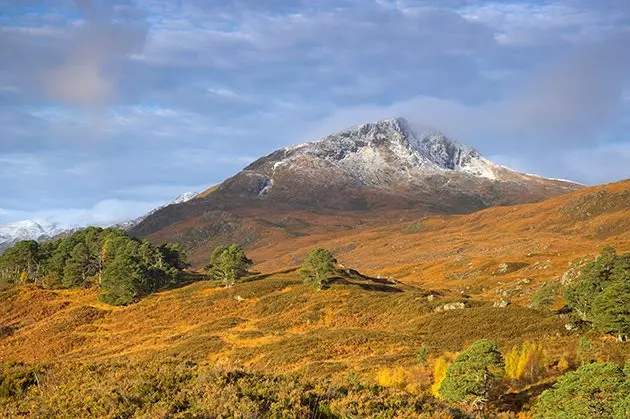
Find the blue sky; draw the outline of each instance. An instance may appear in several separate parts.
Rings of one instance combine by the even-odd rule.
[[[459,0],[338,0],[130,1],[0,0],[0,224],[27,218],[46,218],[68,225],[92,223],[104,224],[135,216],[183,192],[204,189],[239,171],[250,161],[283,146],[315,139],[353,124],[402,115],[418,125],[439,129],[458,140],[472,145],[497,162],[525,172],[594,184],[630,178],[630,0],[485,1]]]

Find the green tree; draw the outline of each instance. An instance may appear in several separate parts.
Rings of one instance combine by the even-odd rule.
[[[12,247],[6,250],[0,257],[0,277],[8,283],[21,284],[29,282],[36,283],[39,275],[41,261],[39,251],[39,246],[37,242],[32,240],[18,242]]]
[[[233,286],[239,278],[248,274],[247,270],[253,263],[246,255],[241,245],[235,244],[228,246],[220,246],[214,249],[211,255],[211,259],[209,267],[209,272],[214,278],[223,282],[227,287]]]
[[[616,364],[608,363],[595,363],[582,366],[574,372],[568,373],[561,377],[552,388],[542,393],[535,406],[535,418],[565,418],[578,419],[605,418],[626,419],[630,413],[628,399],[630,392],[630,379]]]
[[[321,248],[311,250],[311,251],[302,265],[299,271],[300,276],[305,283],[313,285],[317,289],[322,289],[327,283],[330,277],[335,274],[335,259],[329,251]]]
[[[439,388],[438,392],[445,400],[458,403],[465,403],[482,406],[492,398],[492,391],[498,379],[502,375],[504,366],[503,358],[496,343],[483,339],[475,342],[465,351],[458,355],[446,371],[446,375]]]
[[[166,244],[160,245],[158,249],[161,255],[162,264],[166,264],[180,270],[184,270],[190,266],[187,260],[187,255],[183,250],[181,244],[175,244],[168,243]]]
[[[78,242],[70,253],[70,257],[66,260],[63,272],[62,286],[69,288],[80,287],[84,285],[88,277],[91,273],[91,260],[88,248],[83,242]]]
[[[618,255],[613,247],[605,246],[596,260],[584,266],[578,280],[568,286],[565,291],[565,298],[568,306],[576,312],[582,319],[593,323],[593,326],[603,333],[615,333],[621,340],[625,340],[630,331],[630,254]]]
[[[98,297],[102,302],[112,305],[126,305],[131,303],[149,291],[147,284],[150,280],[137,257],[131,254],[121,252],[115,258],[105,269],[101,284],[102,292]]]
[[[608,333],[617,334],[619,341],[625,341],[630,334],[630,281],[616,281],[606,286],[602,292],[597,295],[592,304],[592,318],[594,327],[604,333]]]

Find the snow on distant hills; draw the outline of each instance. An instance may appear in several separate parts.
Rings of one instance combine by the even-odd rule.
[[[46,240],[74,232],[86,226],[79,226],[71,228],[62,228],[58,224],[45,220],[39,219],[37,220],[24,220],[0,225],[0,253],[14,244],[19,241],[26,240]],[[108,226],[128,230],[132,228],[149,216],[159,210],[171,205],[179,204],[187,202],[195,198],[198,194],[194,192],[187,192],[180,195],[174,199],[133,220],[128,221]]]
[[[187,192],[180,195],[174,199],[170,201],[165,204],[155,208],[147,213],[135,219],[116,224],[113,226],[127,231],[131,229],[147,218],[149,216],[160,210],[169,206],[184,203],[189,201],[197,197],[198,193],[194,192]]]

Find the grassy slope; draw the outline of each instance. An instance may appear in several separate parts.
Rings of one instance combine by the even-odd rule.
[[[257,268],[266,273],[282,266],[285,270],[249,278],[248,282],[224,290],[208,280],[156,294],[126,308],[113,308],[99,304],[94,291],[66,290],[55,291],[24,287],[0,293],[0,322],[5,338],[0,338],[0,361],[49,362],[75,360],[90,362],[124,358],[141,361],[171,357],[228,366],[242,366],[267,373],[296,372],[310,378],[345,374],[351,369],[372,378],[381,367],[417,366],[416,354],[421,347],[429,348],[430,358],[461,349],[478,338],[495,338],[506,352],[512,345],[528,339],[543,341],[550,360],[576,349],[579,336],[564,329],[568,318],[525,308],[533,293],[545,281],[557,281],[573,259],[597,252],[604,243],[616,243],[620,251],[630,251],[630,181],[589,189],[539,204],[491,209],[467,216],[430,218],[413,221],[392,220],[383,228],[368,223],[356,229],[292,238],[252,249],[252,257],[261,262]],[[366,280],[354,280],[336,283],[328,290],[317,292],[301,284],[295,271],[288,270],[314,245],[335,249],[340,262],[374,275],[392,276],[402,282],[392,285]],[[628,347],[603,340],[597,344],[608,359],[620,361],[628,355]],[[443,313],[434,312],[435,307],[453,301],[465,301],[469,308]],[[505,295],[516,304],[503,309],[492,307],[492,302]],[[430,302],[427,295],[435,291],[442,295]],[[502,270],[501,263],[508,263],[507,273]]]
[[[428,301],[426,290],[410,285],[392,286],[356,280],[335,284],[326,291],[315,291],[301,284],[293,271],[256,278],[228,289],[218,288],[211,282],[204,281],[154,295],[126,308],[111,308],[97,304],[95,293],[83,291],[46,291],[33,288],[21,288],[1,294],[0,323],[18,326],[13,334],[0,342],[0,361],[48,362],[70,360],[97,361],[121,357],[138,360],[172,357],[233,367],[243,365],[251,369],[272,373],[298,371],[309,377],[346,372],[351,369],[369,374],[384,366],[417,364],[415,357],[420,347],[425,346],[434,356],[449,351],[457,351],[478,338],[492,338],[507,348],[526,339],[547,341],[548,350],[561,354],[566,348],[577,344],[577,337],[564,329],[564,318],[516,306],[500,309],[481,301],[468,301],[469,308],[443,313],[434,313],[433,308],[446,302],[463,300],[459,295],[446,293],[433,301]]]

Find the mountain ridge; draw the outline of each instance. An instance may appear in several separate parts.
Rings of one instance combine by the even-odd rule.
[[[401,211],[418,215],[445,214],[465,214],[496,206],[536,202],[584,188],[576,183],[527,175],[496,164],[471,147],[450,139],[438,132],[419,134],[401,117],[351,127],[318,140],[282,148],[262,157],[220,184],[201,194],[199,198],[187,203],[159,210],[130,230],[131,234],[158,242],[177,241],[193,252],[205,252],[211,246],[233,241],[252,246],[267,235],[270,228],[287,237],[299,233],[284,219],[293,220],[296,211],[318,213],[318,217],[343,217],[345,229],[370,219],[383,221],[383,216],[394,217]],[[274,215],[270,225],[269,215]]]

